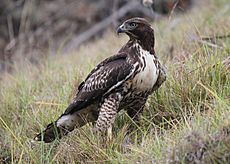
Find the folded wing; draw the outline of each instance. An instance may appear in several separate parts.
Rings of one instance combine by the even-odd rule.
[[[66,110],[64,114],[71,114],[84,108],[90,104],[94,101],[100,98],[107,92],[112,90],[121,85],[123,81],[127,80],[133,73],[135,69],[134,65],[131,64],[127,62],[126,57],[127,59],[127,54],[123,53],[118,54],[106,59],[94,68],[87,77],[86,80],[79,85],[79,90],[72,102]]]

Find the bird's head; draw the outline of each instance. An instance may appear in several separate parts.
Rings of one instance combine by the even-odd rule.
[[[135,17],[127,20],[120,25],[117,30],[117,33],[125,33],[129,36],[131,40],[136,40],[141,43],[144,48],[148,50],[153,49],[154,49],[154,31],[151,27],[151,26],[146,19],[137,17]]]
[[[117,31],[118,35],[120,33],[125,33],[132,38],[136,38],[137,39],[142,37],[144,33],[148,32],[152,32],[152,30],[151,26],[146,19],[137,17],[129,19],[124,22],[118,27]]]

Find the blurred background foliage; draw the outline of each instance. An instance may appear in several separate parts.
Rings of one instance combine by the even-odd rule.
[[[96,37],[100,37],[104,30],[110,28],[115,28],[118,22],[126,19],[130,17],[139,16],[154,20],[160,14],[169,14],[174,8],[177,11],[185,11],[190,8],[192,4],[192,0],[142,0],[144,1],[134,0],[130,1],[126,0],[2,0],[0,3],[0,71],[11,71],[12,69],[11,65],[17,60],[22,58],[26,58],[30,61],[35,64],[39,62],[39,58],[43,58],[49,55],[53,55],[57,54],[57,50],[61,49],[65,52],[79,46],[84,42]],[[98,23],[99,25],[99,29],[93,30]],[[104,21],[111,16],[109,22]],[[122,8],[127,11],[122,12]]]

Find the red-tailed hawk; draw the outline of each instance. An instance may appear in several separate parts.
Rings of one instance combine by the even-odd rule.
[[[133,18],[126,21],[118,28],[117,33],[126,33],[130,38],[128,42],[120,49],[118,53],[104,60],[93,69],[82,83],[78,86],[78,92],[71,103],[63,114],[54,122],[49,124],[46,129],[35,137],[35,140],[47,142],[52,142],[55,138],[59,138],[76,128],[82,127],[84,125],[89,122],[95,122],[94,127],[94,131],[98,132],[102,132],[110,128],[114,122],[117,113],[122,109],[126,110],[129,116],[135,120],[138,120],[138,116],[142,111],[145,103],[149,95],[158,88],[166,79],[165,71],[155,54],[154,47],[154,32],[149,23],[144,18]]]

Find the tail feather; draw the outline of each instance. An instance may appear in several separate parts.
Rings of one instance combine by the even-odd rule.
[[[56,138],[61,139],[63,135],[64,136],[66,135],[73,130],[76,125],[76,123],[78,120],[73,113],[71,116],[70,114],[66,115],[67,114],[62,114],[56,121],[51,123],[47,125],[46,129],[37,135],[35,136],[34,140],[39,141],[45,141],[43,142],[48,143],[54,141]]]
[[[97,111],[96,112],[90,108],[84,108],[86,109],[70,114],[63,114],[54,122],[49,124],[46,129],[42,132],[35,136],[34,140],[39,141],[43,141],[46,143],[47,143],[54,141],[56,138],[60,138],[59,139],[66,135],[70,132],[74,130],[74,128],[79,128],[85,125],[86,123],[95,121],[96,120],[98,116]]]
[[[57,122],[52,122],[54,123],[50,123],[45,130],[35,136],[34,140],[39,141],[44,141],[45,143],[49,143],[53,141],[58,138],[59,139],[63,138],[61,137],[68,134],[68,130],[61,127],[58,127],[56,123]]]

